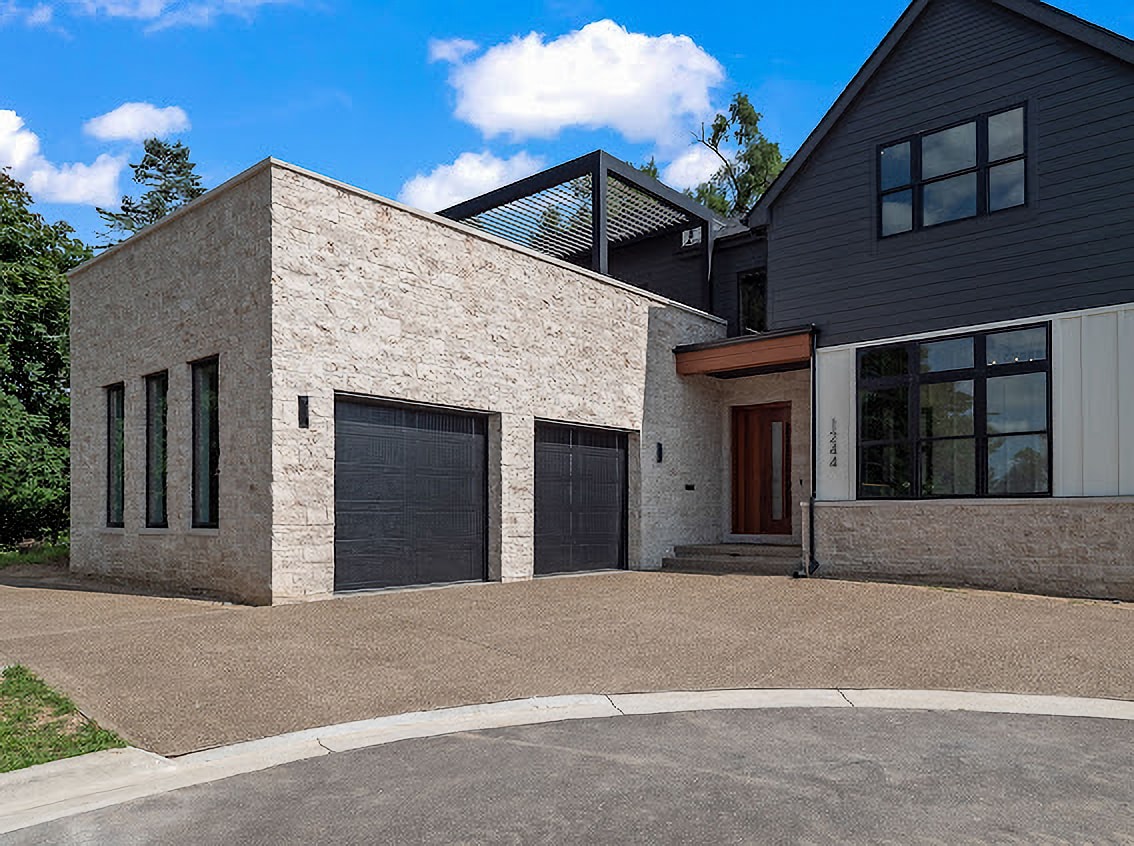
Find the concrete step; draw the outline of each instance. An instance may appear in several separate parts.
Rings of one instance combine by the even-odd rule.
[[[780,555],[750,555],[746,556],[728,555],[711,555],[668,557],[664,559],[662,567],[664,571],[676,572],[789,576],[799,567],[800,553],[797,547],[795,557]]]
[[[793,543],[789,541],[784,543],[709,544],[681,545],[675,547],[674,556],[678,558],[687,557],[730,557],[737,558],[760,557],[777,557],[799,559],[801,554],[800,544]]]

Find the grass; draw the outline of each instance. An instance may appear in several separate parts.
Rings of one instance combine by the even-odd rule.
[[[26,551],[6,550],[0,548],[0,569],[10,565],[19,564],[33,564],[56,563],[66,558],[69,553],[69,546],[65,544],[49,544]]]
[[[53,690],[26,668],[18,665],[7,667],[0,676],[0,773],[55,760],[127,745],[114,733],[101,728],[83,716],[68,698]]]

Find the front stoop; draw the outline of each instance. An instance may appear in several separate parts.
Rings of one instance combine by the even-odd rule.
[[[696,573],[789,576],[799,568],[802,556],[801,546],[787,541],[777,542],[709,544],[688,545],[675,547],[674,556],[665,558],[662,569],[666,571]]]

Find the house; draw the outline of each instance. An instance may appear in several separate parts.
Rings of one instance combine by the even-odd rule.
[[[72,272],[72,568],[256,603],[295,601],[351,590],[625,567],[652,569],[696,546],[748,541],[755,557],[785,550],[801,574],[895,579],[1134,599],[1134,110],[1134,43],[1033,0],[915,0],[745,221],[717,221],[708,210],[600,151],[431,216],[271,158]]]

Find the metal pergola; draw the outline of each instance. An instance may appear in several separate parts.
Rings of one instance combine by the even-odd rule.
[[[610,250],[642,240],[679,231],[698,230],[699,236],[690,239],[700,250],[706,285],[708,278],[712,213],[693,199],[665,185],[627,163],[598,150],[438,212],[442,215],[534,249],[611,276]]]

